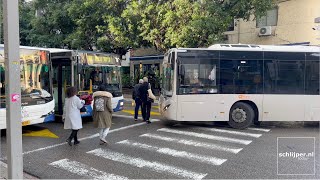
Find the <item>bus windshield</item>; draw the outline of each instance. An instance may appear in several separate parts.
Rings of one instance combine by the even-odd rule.
[[[101,84],[105,86],[107,91],[112,92],[117,92],[121,91],[120,80],[120,67],[114,66],[85,66],[84,69],[84,74],[85,78],[83,78],[83,85],[82,83],[83,90],[89,90],[90,88],[90,79],[92,82],[92,87],[93,91],[98,91]]]
[[[168,96],[172,96],[173,88],[173,74],[174,69],[172,63],[168,62],[168,60],[172,58],[171,57],[172,54],[169,55],[167,52],[164,57],[163,66],[163,70],[162,68],[163,73],[162,82],[162,91],[163,95]]]
[[[29,50],[20,50],[20,76],[21,94],[22,98],[21,100],[22,106],[29,105],[34,105],[43,104],[48,102],[52,100],[51,89],[50,77],[47,53],[45,51]],[[5,65],[2,60],[0,64],[0,82],[1,104],[1,108],[5,108],[5,102],[4,104],[5,96]]]
[[[20,69],[21,76],[20,77],[21,91],[21,95],[24,96],[36,96],[47,97],[51,97],[50,90],[50,85],[49,66],[46,64],[39,64],[30,63],[26,64],[21,64]]]

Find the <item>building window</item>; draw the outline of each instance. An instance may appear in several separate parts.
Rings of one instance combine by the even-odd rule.
[[[235,24],[233,20],[228,27],[227,30],[228,31],[234,31],[234,28]]]
[[[257,29],[258,28],[265,26],[277,26],[278,16],[278,8],[271,10],[268,11],[266,16],[263,16],[259,18],[257,18],[256,25]]]

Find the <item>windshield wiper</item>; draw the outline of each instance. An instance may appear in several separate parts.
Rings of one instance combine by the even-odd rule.
[[[30,96],[32,99],[34,95],[35,96],[38,98],[45,99],[43,100],[50,101],[50,99],[46,97],[44,97],[39,94],[30,94]]]

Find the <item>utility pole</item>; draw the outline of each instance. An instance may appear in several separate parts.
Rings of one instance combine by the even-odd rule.
[[[0,0],[0,6],[1,4],[0,11],[0,19],[1,17],[0,22],[0,45],[2,42],[2,30],[3,16],[3,10],[2,12],[3,8],[3,4],[2,0]]]
[[[22,143],[22,135],[21,112],[21,97],[20,74],[19,35],[19,13],[18,0],[4,0],[3,4],[4,20],[4,31],[5,73],[6,101],[6,112],[7,134],[7,153],[8,175],[8,179],[23,179],[23,166]]]

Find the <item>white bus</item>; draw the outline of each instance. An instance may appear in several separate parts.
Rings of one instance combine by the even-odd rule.
[[[48,51],[42,50],[36,48],[28,47],[20,47],[20,73],[21,95],[21,110],[22,120],[21,118],[22,125],[36,124],[45,122],[54,121],[54,100],[52,94],[51,69],[50,55]],[[5,69],[4,50],[4,46],[0,44],[0,129],[6,129],[6,110],[5,93],[7,93],[5,90]]]
[[[208,48],[181,48],[169,50],[165,55],[163,63],[163,74],[164,78],[159,104],[160,112],[164,120],[185,121],[227,121],[231,127],[242,129],[248,127],[253,123],[258,124],[262,121],[320,121],[319,75],[320,47],[310,46],[276,46],[229,44],[218,44],[213,45]]]
[[[120,70],[121,64],[120,59],[118,59],[116,55],[107,53],[96,52],[90,51],[76,51],[77,59],[76,57],[77,74],[75,78],[74,78],[76,82],[74,84],[79,90],[80,99],[84,99],[86,103],[84,112],[81,111],[82,117],[92,116],[92,108],[93,100],[92,96],[93,92],[98,91],[101,85],[105,86],[106,91],[110,92],[113,96],[112,101],[112,107],[114,112],[122,111],[124,104],[124,98],[122,92],[121,74]]]
[[[79,91],[79,97],[85,101],[85,107],[81,109],[81,117],[88,117],[92,116],[92,93],[98,90],[100,85],[104,85],[113,96],[112,100],[112,104],[114,112],[121,111],[123,108],[123,99],[120,72],[120,61],[115,55],[91,51],[76,51],[64,49],[49,49],[51,55],[53,70],[53,84],[54,96],[56,100],[56,116],[61,117],[63,113],[63,109],[66,89],[71,86],[75,86]]]

